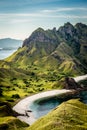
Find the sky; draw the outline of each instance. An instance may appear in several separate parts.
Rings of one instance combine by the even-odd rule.
[[[45,30],[54,28],[55,26],[58,30],[59,27],[64,25],[64,23],[69,22],[74,25],[79,22],[81,22],[85,24],[87,24],[87,0],[0,0],[0,39],[10,37],[10,38],[21,39],[23,40],[31,35],[31,33],[39,27],[44,28]]]

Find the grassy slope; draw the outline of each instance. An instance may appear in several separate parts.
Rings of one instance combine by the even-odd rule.
[[[54,51],[53,51],[49,53],[48,52],[47,48],[49,48],[50,47],[50,43],[31,43],[33,44],[31,50],[29,50],[29,49],[25,47],[21,48],[16,52],[12,55],[6,59],[7,63],[9,64],[11,61],[11,66],[14,67],[18,67],[23,69],[27,69],[27,70],[31,69],[31,67],[34,69],[36,65],[36,68],[39,68],[41,72],[45,71],[49,69],[53,69],[57,71],[57,72],[60,71],[65,72],[70,71],[74,74],[78,74],[81,73],[81,69],[79,61],[74,57],[74,53],[72,49],[65,43],[64,42],[60,44],[56,49],[54,47]],[[73,73],[73,68],[75,68],[74,71]],[[37,46],[38,44],[39,48]],[[52,44],[51,46],[53,48]],[[3,65],[4,67],[6,66],[4,65]],[[55,56],[56,53],[56,58]],[[14,63],[15,61],[15,65]],[[39,71],[38,72],[39,74]]]
[[[2,86],[3,91],[3,95],[2,100],[3,100],[5,96],[5,100],[14,100],[16,99],[11,97],[16,94],[17,94],[21,97],[27,96],[28,95],[32,93],[36,93],[40,91],[55,89],[59,87],[60,88],[62,88],[61,83],[58,83],[59,80],[63,80],[61,79],[68,74],[69,77],[73,71],[72,76],[76,75],[78,73],[76,73],[72,70],[74,62],[73,64],[73,62],[66,53],[65,57],[66,60],[63,61],[61,65],[60,64],[60,60],[56,59],[52,54],[48,54],[47,50],[43,48],[46,48],[44,44],[42,46],[42,50],[38,51],[37,47],[36,49],[36,44],[32,47],[31,51],[28,51],[28,48],[25,47],[21,48],[16,52],[4,61],[0,61],[0,86]],[[63,53],[66,47],[66,49],[65,54],[68,49],[69,49],[67,45],[63,43],[63,44],[59,46],[57,51],[59,56],[62,57],[62,51]],[[71,52],[70,50],[70,55],[74,52]],[[30,53],[32,53],[32,57],[31,58]],[[69,58],[69,61],[67,60]],[[38,56],[39,58],[36,57]],[[75,71],[77,72],[77,70]],[[64,70],[64,74],[63,72]]]
[[[31,126],[26,130],[75,130],[73,129],[78,130],[86,130],[87,128],[87,105],[86,105],[75,99],[74,99],[63,103],[55,109],[53,110],[45,116],[41,118],[37,121]]]
[[[49,53],[48,52],[46,43],[40,44],[42,43],[34,43],[30,51],[29,48],[25,47],[21,48],[16,52],[12,55],[3,61],[0,61],[0,86],[2,86],[3,92],[4,97],[5,95],[5,100],[15,100],[11,97],[16,94],[17,94],[21,97],[23,97],[32,93],[36,93],[40,91],[49,90],[51,89],[62,88],[61,83],[59,85],[58,81],[63,79],[61,78],[65,76],[68,74],[70,74],[67,76],[74,76],[82,73],[84,71],[78,71],[82,69],[78,66],[79,64],[79,62],[76,63],[76,59],[74,58],[73,57],[73,53],[72,49],[65,43],[63,42],[55,49],[54,53],[53,51]],[[40,48],[40,49],[37,48],[37,44]],[[50,43],[47,45],[50,46]],[[56,58],[55,56],[56,53]],[[74,61],[75,59],[75,63]],[[53,50],[53,47],[52,48]],[[71,51],[68,51],[69,50]],[[77,66],[79,67],[76,67]],[[3,100],[3,97],[2,98]]]
[[[22,122],[18,119],[15,117],[12,116],[16,115],[15,116],[18,114],[16,112],[12,110],[11,105],[7,102],[0,102],[0,130],[13,130],[11,129],[16,130],[23,130],[27,127],[29,126],[25,123],[23,122]]]
[[[49,40],[53,40],[55,41],[58,40],[57,43],[53,42],[52,44],[50,43],[30,42],[30,47],[23,46],[25,47],[20,48],[12,55],[3,61],[0,61],[0,88],[1,88],[3,92],[1,98],[0,96],[0,101],[8,101],[12,103],[21,97],[23,97],[33,93],[36,93],[40,91],[49,90],[58,88],[62,88],[62,80],[67,76],[74,76],[80,74],[80,75],[84,73],[81,63],[77,59],[74,55],[74,53],[72,49],[72,47],[68,46],[68,44],[59,36],[54,31],[48,30],[47,32],[41,29],[38,30],[38,32],[40,31],[47,37],[52,39]],[[84,37],[82,40],[81,38],[81,43],[82,43],[80,52],[82,63],[84,62],[85,67],[86,65],[87,58],[86,54],[87,48],[86,42],[87,40],[84,41]],[[4,114],[5,110],[2,115],[0,112],[0,115],[6,116]],[[36,37],[36,33],[34,33],[34,37]],[[2,109],[4,110],[4,107]]]
[[[18,119],[14,117],[10,116],[6,116],[8,117],[2,117],[4,118],[0,117],[0,130],[25,130],[26,126],[27,128],[28,126],[26,123],[22,122]]]

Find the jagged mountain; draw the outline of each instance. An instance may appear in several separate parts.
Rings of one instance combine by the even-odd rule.
[[[64,81],[64,77],[68,76],[72,76],[81,75],[87,73],[87,25],[81,24],[83,23],[77,23],[74,27],[71,23],[66,23],[66,24],[58,29],[54,28],[51,30],[44,30],[41,28],[39,28],[32,33],[30,37],[24,40],[22,47],[18,49],[15,53],[6,59],[2,61],[0,61],[0,81],[1,89],[3,85],[3,89],[5,86],[6,91],[9,91],[9,89],[16,87],[15,91],[13,88],[12,92],[16,92],[21,96],[26,95],[26,87],[28,87],[27,92],[31,93],[36,92],[38,92],[44,90],[54,89],[59,87],[62,88],[62,78]],[[18,93],[18,89],[19,91],[21,86],[22,88],[23,95],[22,93]],[[12,97],[12,93],[11,94],[7,93]]]
[[[86,66],[87,60],[87,53],[86,55],[87,49],[87,25],[81,24],[83,23],[77,23],[74,27],[72,24],[68,23],[65,24],[57,30],[55,29],[57,28],[53,28],[53,30],[46,30],[46,31],[41,28],[39,28],[33,32],[29,38],[25,39],[21,48],[15,53],[10,57],[6,60],[9,61],[15,61],[16,65],[21,67],[26,68],[26,65],[34,65],[48,69],[52,69],[52,68],[56,69],[60,71],[69,71],[74,72],[74,71],[78,73],[82,71],[82,72],[87,71],[87,64]]]
[[[50,90],[54,89],[63,88],[68,85],[64,83],[64,78],[70,76],[74,77],[72,76],[80,75],[86,73],[87,73],[87,25],[81,24],[83,23],[77,23],[74,27],[71,23],[66,23],[66,24],[58,29],[54,28],[51,30],[44,30],[41,28],[39,28],[32,33],[30,37],[24,40],[22,47],[18,49],[15,53],[6,59],[4,60],[0,60],[0,101],[7,101],[12,103],[21,97],[22,97],[42,91]],[[54,114],[54,118],[51,122],[52,122],[51,124],[48,119],[50,115],[48,115],[41,120],[41,119],[36,122],[40,124],[37,128],[38,130],[40,129],[39,127],[44,120],[48,120],[49,128],[50,130],[51,128],[50,126],[54,127],[55,123],[53,124],[53,120],[57,121],[57,125],[58,124],[60,123],[60,129],[65,128],[66,128],[67,122],[71,123],[67,128],[74,128],[73,126],[77,127],[78,130],[81,126],[84,130],[86,128],[86,124],[82,126],[82,122],[85,122],[84,118],[86,118],[87,117],[81,118],[80,126],[76,126],[77,118],[71,114],[72,113],[66,115],[66,116],[63,115],[64,118],[59,118],[59,123],[57,118],[57,120],[55,120],[56,115],[61,116],[55,113],[57,113],[57,112],[61,114],[60,109],[65,108],[63,103],[61,105],[54,113],[50,113],[51,115]],[[69,107],[67,107],[67,111],[73,109],[74,113],[77,113],[76,109],[76,105],[74,111],[73,101],[68,101],[70,102],[66,103]],[[10,119],[13,123],[14,118],[3,117],[3,118],[1,129],[3,127],[3,123],[5,120],[6,124],[6,127],[8,128],[11,126],[7,124]],[[77,101],[74,102],[79,106],[83,106],[84,105]],[[68,115],[72,115],[73,120],[66,120],[64,119],[69,119]],[[35,124],[28,129],[33,129],[37,127],[35,126],[38,124]],[[6,113],[5,109],[1,105],[1,111],[2,109],[4,113]],[[46,124],[45,128],[48,130],[48,125]],[[71,85],[70,88],[72,87],[71,82],[68,84]],[[75,85],[74,88],[78,88]],[[64,121],[60,122],[60,119]],[[72,121],[73,121],[74,126],[73,124],[72,126]],[[63,127],[62,128],[62,124],[64,123]],[[66,112],[64,109],[62,111]],[[19,129],[19,124],[17,126]],[[2,121],[2,116],[1,119]],[[14,125],[13,128],[15,127]]]
[[[64,88],[63,84],[64,78],[69,76],[73,77],[77,75],[81,75],[87,73],[87,25],[81,24],[83,23],[77,23],[74,27],[71,23],[66,23],[66,24],[58,29],[54,28],[51,30],[44,30],[41,28],[39,28],[32,33],[30,37],[24,40],[22,47],[18,49],[15,53],[6,59],[4,60],[0,60],[0,94],[5,100],[10,101],[14,101],[17,99],[15,98],[13,99],[14,95],[18,97],[16,98],[22,97],[31,93],[34,93],[46,90],[49,90],[59,88]]]

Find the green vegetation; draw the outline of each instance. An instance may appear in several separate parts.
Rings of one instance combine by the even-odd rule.
[[[26,123],[22,122],[18,119],[15,117],[12,116],[16,116],[19,114],[17,113],[16,112],[12,110],[11,105],[7,102],[0,102],[0,130],[13,130],[11,129],[16,130],[25,130],[26,126],[27,128],[28,126]]]
[[[74,76],[69,72],[62,73],[64,72],[62,72],[58,74],[57,71],[52,70],[48,70],[42,73],[36,69],[31,68],[32,70],[33,71],[29,70],[25,71],[27,70],[17,69],[3,69],[1,68],[0,74],[3,76],[1,77],[0,78],[1,83],[0,81],[1,96],[0,100],[3,101],[8,101],[12,103],[13,102],[20,98],[24,97],[28,95],[30,95],[34,93],[37,93],[43,91],[54,89],[59,89],[63,87],[62,84],[63,79],[64,81],[64,77],[70,76]],[[2,78],[3,77],[5,78]]]
[[[60,89],[64,87],[64,82],[63,82],[65,77],[73,77],[79,75],[81,75],[87,73],[87,25],[86,25],[79,23],[74,26],[69,23],[66,23],[65,25],[61,27],[57,30],[55,28],[52,30],[46,30],[46,31],[40,28],[39,28],[33,32],[31,36],[24,41],[22,47],[17,50],[14,54],[7,58],[3,60],[0,60],[0,102],[2,102],[6,101],[11,103],[11,105],[15,105],[13,104],[20,99],[32,94],[37,93],[43,91],[55,89]],[[2,106],[0,106],[0,116],[2,116],[2,120],[6,120],[8,123],[6,115],[14,116],[9,113],[7,115],[6,107],[6,105]],[[54,130],[58,125],[55,120],[55,123],[50,121],[45,127],[45,123],[41,129],[42,130],[45,128],[48,130],[47,127],[49,125],[54,126]],[[64,126],[65,129],[65,126],[70,128],[71,123],[70,122],[70,126],[67,122]],[[77,120],[75,117],[73,121],[73,118],[72,120],[73,125],[75,122],[75,120],[77,124]],[[84,125],[82,124],[81,128],[85,129],[85,123]],[[78,121],[78,127],[76,124],[76,128],[78,129],[80,125]],[[87,85],[87,82],[84,82],[85,86]],[[10,126],[5,125],[10,129],[13,129],[9,127]],[[59,125],[62,124],[60,120]],[[53,120],[56,117],[54,116]],[[12,118],[14,117],[11,118],[14,120],[16,120]]]
[[[2,117],[4,118],[0,117],[0,130],[25,130],[26,127],[27,129],[28,125],[26,123],[22,122],[18,119],[14,117],[9,116],[7,117]]]
[[[79,23],[74,26],[69,23],[66,23],[65,25],[59,28],[59,30],[54,29],[52,30],[46,30],[46,31],[40,28],[39,28],[33,32],[31,36],[24,41],[22,48],[20,48],[12,55],[6,59],[2,61],[0,61],[0,95],[2,96],[1,100],[14,101],[18,98],[26,96],[33,93],[38,93],[36,92],[42,91],[59,88],[63,88],[62,83],[62,82],[67,75],[71,77],[73,77],[77,75],[81,75],[86,73],[87,71],[87,56],[86,52],[87,44],[86,45],[87,37],[86,38],[87,30],[87,26],[83,24],[79,24]],[[15,96],[13,95],[18,95],[19,96]]]
[[[61,104],[61,105],[56,108],[49,113],[45,116],[44,116],[38,120],[31,126],[26,130],[75,130],[73,129],[78,130],[86,130],[87,128],[87,105],[86,105],[75,99],[71,99],[73,100],[70,100]]]

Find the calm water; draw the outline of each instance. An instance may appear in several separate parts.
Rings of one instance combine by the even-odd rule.
[[[14,53],[17,49],[0,49],[0,60],[1,60],[8,57],[9,56]]]
[[[47,114],[48,112],[56,107],[64,101],[66,101],[70,99],[75,98],[80,98],[82,102],[86,103],[87,105],[87,91],[84,91],[79,94],[77,95],[74,95],[74,97],[71,96],[73,95],[69,96],[68,96],[64,98],[60,97],[62,98],[55,97],[42,100],[38,100],[36,101],[32,104],[31,105],[30,107],[32,110],[36,119],[37,119],[42,116]]]

